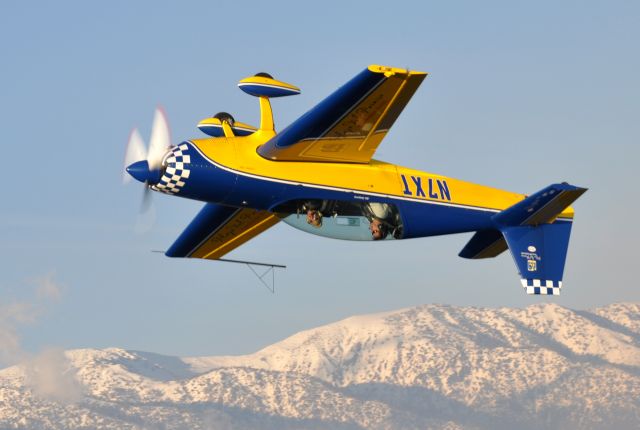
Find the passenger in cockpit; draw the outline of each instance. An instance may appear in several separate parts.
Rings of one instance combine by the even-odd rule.
[[[314,227],[318,228],[322,226],[322,214],[319,210],[315,209],[308,209],[306,215],[307,219],[307,223],[313,226]]]
[[[302,209],[306,214],[307,219],[307,223],[312,226],[318,228],[322,227],[322,216],[331,216],[334,204],[333,202],[326,200],[311,200],[306,202],[302,204]]]

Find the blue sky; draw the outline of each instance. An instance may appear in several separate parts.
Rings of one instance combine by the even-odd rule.
[[[429,303],[487,306],[522,306],[547,300],[578,309],[620,301],[640,301],[634,268],[640,235],[634,215],[638,212],[639,76],[640,7],[637,2],[315,2],[25,2],[0,4],[2,175],[5,180],[0,215],[0,292],[3,304],[35,297],[33,278],[50,275],[62,289],[59,299],[48,304],[36,323],[18,328],[25,348],[33,351],[52,345],[67,348],[116,346],[179,355],[248,353],[298,331],[352,315]],[[162,103],[168,113],[174,142],[202,135],[195,126],[200,119],[225,110],[242,122],[258,123],[258,103],[237,89],[237,81],[262,70],[302,88],[302,95],[273,101],[277,127],[281,129],[370,63],[412,68],[430,73],[377,152],[377,159],[524,193],[531,193],[550,183],[563,180],[591,189],[578,201],[562,296],[550,300],[525,296],[514,265],[507,253],[491,261],[465,261],[456,256],[470,234],[388,243],[351,243],[310,236],[279,224],[229,257],[288,264],[288,270],[277,273],[277,294],[269,294],[244,266],[210,262],[171,260],[148,251],[168,248],[202,204],[155,194],[156,223],[152,230],[141,235],[134,230],[142,189],[138,184],[120,185],[122,162],[128,132],[136,125],[147,138],[155,106]]]

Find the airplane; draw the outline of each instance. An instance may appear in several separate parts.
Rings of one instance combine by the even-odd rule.
[[[232,115],[222,112],[199,123],[198,128],[208,136],[171,146],[166,118],[162,110],[156,110],[148,151],[136,129],[130,137],[125,158],[126,173],[146,185],[144,189],[205,202],[204,207],[165,253],[167,257],[219,260],[228,253],[281,221],[309,233],[332,238],[381,242],[469,232],[475,233],[459,253],[460,257],[471,259],[494,258],[508,249],[513,257],[526,293],[534,295],[559,295],[574,213],[570,205],[588,189],[562,182],[552,184],[530,195],[515,193],[384,162],[373,158],[375,151],[428,73],[378,65],[370,65],[279,133],[275,131],[270,98],[300,94],[299,88],[262,72],[241,80],[238,85],[242,91],[259,99],[260,125],[256,127],[235,120]]]

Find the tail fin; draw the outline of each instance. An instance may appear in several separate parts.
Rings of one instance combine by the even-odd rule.
[[[508,227],[502,230],[521,277],[522,285],[528,294],[559,295],[562,284],[562,280],[572,223],[568,221],[556,221],[555,223],[536,226],[524,226]]]
[[[568,212],[566,217],[560,216],[570,204],[582,195],[588,189],[573,186],[566,183],[551,185],[497,214],[493,217],[502,232],[517,266],[523,286],[528,294],[558,295],[562,286],[562,280],[574,212]]]
[[[495,229],[477,232],[461,252],[460,256],[473,259],[494,257],[508,248],[511,252],[521,277],[522,284],[528,294],[559,295],[562,284],[562,279],[573,218],[573,211],[564,212],[570,204],[588,190],[565,183],[551,185],[493,216]]]

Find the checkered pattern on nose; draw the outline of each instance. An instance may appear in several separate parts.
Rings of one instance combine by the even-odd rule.
[[[190,164],[190,155],[187,154],[188,148],[188,144],[182,144],[173,148],[166,160],[166,168],[159,182],[151,188],[151,189],[169,194],[177,194],[185,184],[185,179],[189,178],[190,170],[184,166]]]

